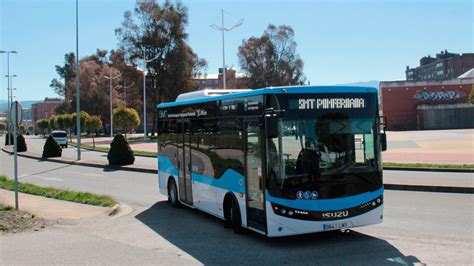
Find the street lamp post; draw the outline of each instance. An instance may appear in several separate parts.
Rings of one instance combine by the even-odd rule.
[[[13,76],[10,76],[10,72],[9,57],[10,53],[15,54],[19,53],[18,52],[13,50],[9,51],[6,51],[0,50],[0,54],[6,53],[7,55],[7,73],[6,77],[8,78],[7,80],[8,102],[8,114],[10,114],[11,110],[11,106],[10,87],[10,78]],[[11,123],[10,119],[10,115],[8,115],[7,119],[8,119],[7,125],[8,129],[8,133],[11,137],[11,130],[10,123]],[[17,76],[15,75],[14,75],[15,77]]]
[[[112,80],[120,77],[121,76],[120,72],[118,75],[114,76],[112,76],[112,70],[113,69],[109,68],[109,75],[111,76],[103,76],[106,78],[110,80],[109,99],[110,108],[109,106],[110,118],[110,137],[113,137],[113,116],[112,107],[113,103],[112,94]]]
[[[14,96],[13,95],[13,90],[16,90],[16,88],[13,88],[13,78],[18,76],[16,75],[6,75],[4,76],[7,77],[8,86],[7,84],[7,98],[8,112],[7,116],[8,122],[7,128],[8,126],[8,132],[11,136],[11,127],[10,123],[11,123],[10,119],[11,109],[11,104],[12,106]],[[11,145],[10,140],[8,143]]]
[[[222,46],[223,66],[223,89],[226,89],[226,74],[225,55],[225,45],[224,41],[225,41],[224,37],[224,33],[232,30],[242,25],[244,19],[241,19],[235,24],[231,27],[226,28],[224,25],[224,11],[222,8],[221,13],[222,16],[221,21],[221,26],[215,25],[216,24],[211,25],[211,28],[215,29],[222,32]]]
[[[13,101],[13,97],[14,99],[13,92],[13,91],[17,89],[15,88],[13,88],[13,78],[18,77],[16,74],[14,75],[10,75],[9,78],[10,83],[9,86],[9,92],[10,100],[9,98],[10,108]]]
[[[78,29],[79,31],[78,22],[79,24],[78,17],[78,0],[76,0],[76,66],[75,71],[76,76],[75,80],[76,86],[76,137],[77,161],[81,160],[81,127],[80,123],[81,119],[80,108],[80,78],[79,45],[79,40]]]
[[[146,71],[147,63],[151,62],[154,60],[155,60],[160,56],[157,56],[151,59],[146,60],[146,52],[145,47],[142,46],[143,54],[143,59],[142,57],[143,63],[143,104],[144,112],[143,110],[144,135],[144,139],[146,142],[147,138],[147,125],[146,100]]]
[[[127,89],[133,87],[135,84],[133,81],[130,85],[126,86],[125,80],[123,83],[124,95],[124,99],[125,107],[127,107]]]

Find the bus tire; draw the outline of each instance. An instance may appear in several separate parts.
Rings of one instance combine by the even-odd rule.
[[[175,179],[170,178],[170,179],[168,182],[168,202],[174,207],[178,207],[179,205],[178,195],[177,190],[176,184],[174,180]]]
[[[243,233],[243,229],[242,224],[240,210],[237,200],[234,197],[232,200],[232,205],[231,203],[229,214],[230,212],[230,219],[232,223],[232,228],[233,226],[234,233],[239,234]]]

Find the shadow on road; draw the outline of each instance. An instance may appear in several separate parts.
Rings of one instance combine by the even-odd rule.
[[[280,238],[268,238],[249,231],[241,235],[235,235],[231,229],[225,229],[221,220],[199,211],[186,208],[174,208],[163,201],[157,203],[150,208],[138,214],[136,218],[155,232],[180,249],[186,252],[204,264],[313,264],[352,264],[389,265],[405,264],[410,265],[421,262],[416,257],[403,255],[400,251],[385,240],[356,232],[342,233],[338,231]]]

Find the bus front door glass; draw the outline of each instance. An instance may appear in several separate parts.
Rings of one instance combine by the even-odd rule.
[[[266,225],[265,210],[264,206],[265,202],[264,197],[264,191],[262,161],[262,138],[258,122],[252,122],[247,122],[247,135],[246,160],[246,173],[247,181],[246,179],[247,188],[246,195],[247,205],[247,222],[249,226],[260,230],[265,231]]]
[[[178,147],[179,171],[179,185],[178,183],[180,198],[181,201],[191,205],[192,203],[192,198],[191,161],[191,147],[190,143],[191,139],[190,125],[188,121],[180,123],[181,129],[181,133],[179,138]]]

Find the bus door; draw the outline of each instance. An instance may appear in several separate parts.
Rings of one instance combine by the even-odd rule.
[[[189,119],[178,122],[178,126],[180,130],[181,134],[178,138],[178,150],[179,170],[179,174],[178,183],[180,199],[183,202],[187,204],[192,205],[193,201],[192,196],[192,186],[191,173],[192,169],[191,158],[191,132],[190,123]]]
[[[245,161],[246,183],[246,196],[247,218],[247,226],[266,232],[265,200],[264,193],[264,173],[262,165],[263,159],[263,138],[259,123],[259,121],[248,121],[244,123],[246,135],[246,148]]]

